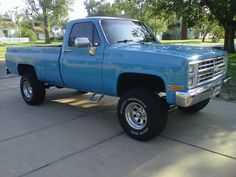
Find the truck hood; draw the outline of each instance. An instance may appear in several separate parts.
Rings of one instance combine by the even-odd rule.
[[[198,59],[199,60],[208,58],[212,58],[225,55],[228,53],[226,51],[211,48],[205,47],[194,47],[178,45],[174,45],[154,44],[148,44],[150,43],[142,44],[134,44],[130,43],[128,44],[121,44],[116,46],[118,50],[119,49],[128,51],[145,52],[152,53],[156,53],[160,54],[176,56],[185,58],[189,60],[194,60]]]

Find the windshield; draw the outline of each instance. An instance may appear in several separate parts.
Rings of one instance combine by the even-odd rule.
[[[143,23],[138,21],[124,20],[119,20],[115,19],[113,20],[102,20],[101,23],[103,29],[107,39],[110,44],[122,43],[133,42],[153,42],[157,43],[157,41],[153,34],[151,33]]]

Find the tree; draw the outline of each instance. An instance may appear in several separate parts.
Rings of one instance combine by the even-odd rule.
[[[30,41],[36,41],[37,37],[36,35],[31,29],[25,28],[22,27],[21,30],[21,36],[24,37],[28,37]]]
[[[189,28],[193,26],[198,22],[200,21],[207,15],[209,19],[215,19],[224,29],[225,34],[224,49],[231,53],[235,52],[234,43],[234,36],[236,29],[236,1],[234,0],[153,0],[152,3],[154,4],[154,2],[159,1],[155,5],[158,7],[155,12],[159,14],[159,11],[163,11],[168,14],[172,13],[176,13],[178,17],[182,19],[186,24]]]
[[[98,2],[94,0],[85,0],[84,2],[85,8],[87,11],[89,17],[92,16],[116,16],[120,15],[120,11],[118,7],[114,4],[116,3],[110,4],[112,3],[107,2],[104,0],[102,0]]]
[[[116,0],[114,4],[121,10],[123,10],[126,14],[130,15],[131,18],[140,20],[141,21],[142,21],[149,26],[154,33],[156,35],[161,33],[162,32],[167,30],[167,28],[169,21],[172,16],[173,15],[165,16],[161,11],[158,13],[157,14],[153,8],[154,7],[150,0]]]
[[[222,33],[222,28],[217,21],[213,19],[209,19],[209,18],[206,14],[200,21],[196,22],[195,23],[194,28],[198,34],[200,33],[202,37],[202,42],[204,42],[207,35],[214,35],[212,36],[216,39],[222,38],[225,36]]]
[[[234,0],[202,0],[200,4],[202,6],[208,8],[210,12],[221,25],[223,26],[225,33],[224,49],[231,53],[235,52],[234,41],[234,36],[236,29],[236,1]]]
[[[88,14],[88,16],[119,16],[124,13],[129,15],[131,17],[129,18],[137,19],[146,23],[151,29],[154,33],[156,35],[161,32],[165,31],[167,28],[168,20],[169,20],[171,16],[163,16],[164,13],[152,13],[152,7],[150,2],[152,1],[148,0],[115,0],[113,4],[111,4],[105,0],[98,1],[94,0],[85,0],[84,3],[86,9]]]
[[[72,5],[74,0],[25,0],[25,1],[27,5],[27,9],[28,13],[31,17],[33,21],[37,22],[44,30],[45,34],[45,43],[51,43],[50,36],[51,26],[55,24],[59,23],[65,19],[67,16],[68,18],[68,12],[70,9],[71,5]]]
[[[129,14],[132,18],[137,19],[143,21],[145,21],[148,15],[148,12],[150,12],[149,8],[148,10],[149,5],[149,1],[143,0],[124,0],[119,3],[122,3],[123,9],[125,12],[125,13]],[[149,14],[150,16],[150,13]]]
[[[97,2],[94,0],[85,0],[84,3],[85,8],[87,11],[88,17],[92,16],[96,16],[95,15],[93,15],[97,13],[97,9],[100,3],[101,2]]]

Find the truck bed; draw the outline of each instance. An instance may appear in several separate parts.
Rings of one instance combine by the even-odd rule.
[[[6,56],[7,66],[10,72],[14,74],[18,74],[18,66],[21,64],[27,64],[32,65],[35,69],[37,74],[37,78],[41,81],[44,81],[48,83],[57,85],[62,86],[63,84],[61,77],[60,70],[60,66],[61,46],[45,46],[41,47],[37,46],[31,47],[32,46],[28,47],[8,47],[7,49]]]

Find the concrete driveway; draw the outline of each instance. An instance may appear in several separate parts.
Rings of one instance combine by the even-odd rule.
[[[51,89],[47,91],[47,98],[44,104],[37,106],[27,106],[21,98],[19,90],[19,77],[14,78],[6,78],[0,80],[0,177],[97,177],[206,177],[236,177],[236,118],[235,114],[236,104],[216,101],[211,101],[208,107],[196,114],[185,114],[177,110],[170,112],[168,125],[165,131],[158,137],[148,142],[138,142],[128,137],[121,129],[117,120],[116,113],[116,99],[109,97],[104,98],[98,105],[90,104],[87,100],[91,94],[80,96],[75,91],[67,89]]]
[[[4,60],[0,58],[0,78],[4,78],[2,77],[6,76],[5,71],[5,64]]]

